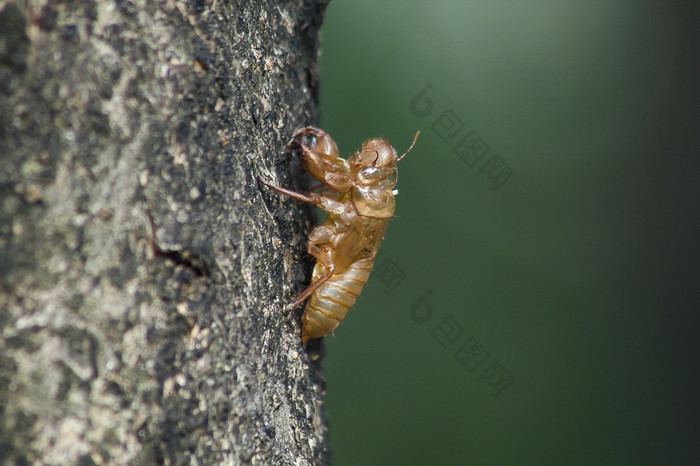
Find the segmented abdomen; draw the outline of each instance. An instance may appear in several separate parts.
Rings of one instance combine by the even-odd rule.
[[[375,258],[369,259],[362,259],[350,265],[345,271],[335,274],[330,278],[318,289],[310,297],[302,317],[302,342],[305,343],[308,338],[319,338],[333,331],[344,317],[357,298],[367,280]],[[323,266],[318,262],[314,271],[314,278],[323,272]]]

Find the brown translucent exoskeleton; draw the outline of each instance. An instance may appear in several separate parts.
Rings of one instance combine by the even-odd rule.
[[[395,210],[394,188],[397,181],[397,163],[413,148],[419,133],[415,135],[413,142],[407,151],[400,158],[392,146],[384,139],[372,139],[365,142],[360,150],[352,155],[347,160],[340,158],[337,147],[332,138],[321,129],[309,126],[298,130],[294,133],[290,145],[300,150],[303,166],[326,187],[321,194],[313,193],[303,194],[261,181],[268,186],[295,199],[315,205],[329,213],[325,222],[312,230],[307,241],[307,250],[317,261],[313,271],[312,282],[286,309],[293,309],[309,298],[302,319],[302,343],[306,343],[307,339],[321,337],[333,331],[353,304],[367,280],[387,225]],[[315,137],[310,147],[299,140],[306,135]]]

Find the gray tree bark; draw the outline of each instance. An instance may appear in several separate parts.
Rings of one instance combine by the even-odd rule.
[[[328,458],[322,402],[324,391],[319,343],[301,346],[298,314],[282,310],[310,278],[310,264],[304,251],[311,210],[258,184],[257,176],[300,189],[301,166],[284,147],[295,128],[316,122],[318,31],[327,0],[297,2],[197,0],[0,1],[0,464],[325,464]]]

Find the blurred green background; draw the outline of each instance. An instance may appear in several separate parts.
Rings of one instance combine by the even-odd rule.
[[[366,138],[386,136],[402,154],[419,128],[422,132],[415,149],[400,163],[396,217],[391,222],[370,282],[336,333],[326,338],[327,409],[333,462],[336,466],[365,464],[440,465],[465,464],[698,464],[697,375],[691,371],[698,355],[695,303],[684,294],[698,288],[696,253],[690,248],[697,235],[697,93],[697,50],[691,48],[698,17],[690,3],[626,1],[568,1],[380,2],[332,0],[322,30],[320,126],[335,138],[343,156],[355,151]],[[681,161],[692,161],[694,168],[678,168]]]

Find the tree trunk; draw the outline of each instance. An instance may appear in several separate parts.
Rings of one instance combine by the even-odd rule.
[[[299,313],[282,310],[310,278],[310,264],[304,251],[312,209],[270,191],[256,177],[299,189],[302,170],[296,157],[284,148],[295,128],[316,122],[318,31],[327,0],[296,2],[228,2],[220,0],[146,1],[113,0],[65,1],[42,0],[0,1],[0,464],[324,464],[328,458],[322,402],[324,392],[320,344],[300,345]]]

